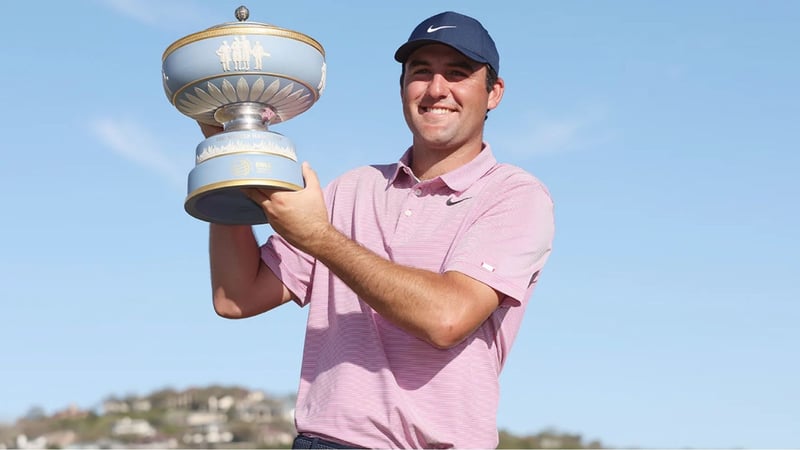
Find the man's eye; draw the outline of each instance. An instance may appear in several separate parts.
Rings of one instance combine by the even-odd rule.
[[[463,71],[458,70],[454,70],[452,71],[447,72],[447,78],[450,80],[462,80],[467,78],[471,75]]]

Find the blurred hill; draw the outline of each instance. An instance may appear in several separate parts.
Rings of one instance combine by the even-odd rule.
[[[218,449],[289,448],[296,433],[293,422],[295,395],[279,397],[237,386],[211,386],[181,390],[162,389],[143,396],[107,396],[95,410],[85,410],[72,406],[48,415],[40,407],[33,407],[23,416],[11,424],[0,424],[0,449],[98,449],[133,448]],[[584,442],[582,436],[549,429],[533,435],[518,436],[501,429],[499,448],[528,448],[561,449],[603,448],[599,441]]]

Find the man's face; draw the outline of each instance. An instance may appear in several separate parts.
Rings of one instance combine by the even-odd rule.
[[[411,54],[405,63],[405,72],[401,92],[405,119],[414,136],[414,146],[432,150],[455,151],[467,145],[476,145],[480,148],[486,111],[499,105],[503,90],[502,80],[495,84],[491,92],[487,92],[486,81],[487,67],[470,59],[451,47],[440,44],[431,44],[419,48]]]

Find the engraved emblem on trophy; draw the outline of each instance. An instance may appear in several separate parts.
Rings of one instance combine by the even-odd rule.
[[[236,22],[224,23],[184,37],[171,44],[162,56],[162,74],[164,91],[172,105],[181,113],[199,122],[223,127],[224,131],[197,144],[195,166],[188,175],[188,193],[183,207],[192,216],[203,221],[225,224],[257,224],[268,223],[261,207],[242,194],[241,188],[252,187],[277,190],[298,190],[303,188],[302,172],[293,143],[286,137],[269,129],[273,125],[286,121],[308,110],[319,98],[325,89],[326,69],[324,49],[317,41],[305,34],[263,23],[247,21],[250,12],[242,5],[235,12]]]

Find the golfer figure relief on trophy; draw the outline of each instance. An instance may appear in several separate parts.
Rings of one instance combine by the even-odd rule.
[[[203,221],[225,224],[259,224],[268,222],[261,207],[245,196],[240,189],[248,187],[279,190],[298,190],[303,188],[302,170],[293,144],[287,137],[269,130],[270,126],[290,119],[308,110],[319,98],[325,89],[326,69],[324,49],[316,40],[302,33],[262,23],[248,22],[249,10],[241,5],[235,12],[237,22],[224,23],[179,39],[166,49],[162,58],[162,74],[164,90],[170,102],[183,114],[204,124],[222,126],[224,131],[202,141],[196,148],[196,164],[188,176],[188,192],[184,207],[189,214]]]

